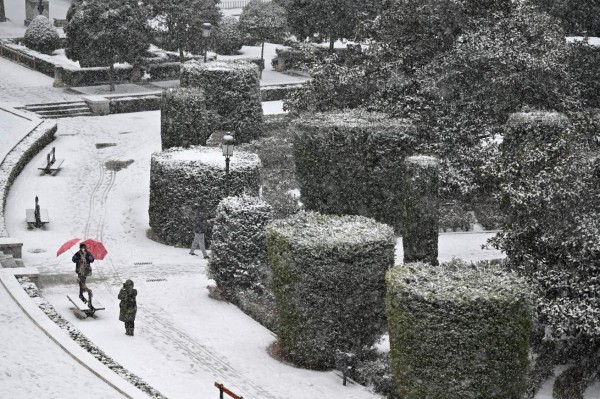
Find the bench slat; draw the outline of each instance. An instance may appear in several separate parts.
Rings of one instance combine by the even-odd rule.
[[[35,210],[33,209],[26,209],[26,222],[29,223],[35,223]],[[40,209],[40,219],[41,223],[49,223],[49,218],[47,209]]]

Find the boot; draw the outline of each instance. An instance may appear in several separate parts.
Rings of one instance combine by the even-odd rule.
[[[130,328],[126,328],[126,335],[131,335],[130,330]]]
[[[130,328],[130,336],[134,336],[134,328],[132,328],[134,327]]]

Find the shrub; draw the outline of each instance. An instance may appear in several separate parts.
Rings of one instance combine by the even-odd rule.
[[[224,17],[218,26],[211,35],[212,48],[216,53],[224,55],[235,55],[241,50],[243,43],[238,20],[234,17]]]
[[[43,53],[50,54],[60,47],[60,39],[58,33],[49,20],[44,15],[39,15],[33,19],[29,25],[23,37],[23,43],[28,47],[32,49]]]
[[[244,7],[240,16],[240,29],[245,35],[245,43],[253,44],[260,43],[264,46],[264,41],[279,43],[284,40],[286,27],[287,27],[286,12],[284,8],[277,4],[272,2],[263,2],[259,0],[252,0]]]
[[[263,119],[258,71],[255,65],[242,61],[233,63],[219,62],[198,63],[193,61],[184,63],[181,76],[181,87],[194,87],[202,89],[205,95],[207,109],[219,115],[220,119],[217,130],[230,131],[235,137],[238,143],[251,141],[261,136]]]
[[[385,326],[384,303],[384,273],[393,264],[395,240],[393,231],[390,227],[360,216],[331,216],[310,212],[301,212],[289,218],[272,222],[267,228],[267,245],[268,261],[273,273],[273,285],[276,302],[279,340],[282,346],[297,363],[310,367],[324,368],[333,366],[335,349],[356,351],[365,346],[370,347],[380,336]]]
[[[596,154],[598,150],[597,135],[587,136],[593,131],[580,128],[563,114],[541,113],[522,113],[511,116],[507,124],[497,173],[502,182],[500,199],[505,220],[496,241],[497,246],[506,252],[511,265],[534,282],[538,296],[536,303],[537,316],[547,332],[546,338],[569,348],[580,348],[585,345],[586,350],[575,350],[569,362],[582,369],[594,365],[596,372],[600,367],[598,352],[600,345],[600,283],[600,240],[598,234],[600,215],[600,188],[597,181],[600,171],[600,160]],[[557,379],[561,391],[576,374]]]
[[[532,305],[529,295],[530,288],[515,274],[505,272],[495,266],[466,264],[454,261],[448,265],[438,266],[416,263],[393,268],[386,274],[387,290],[386,303],[390,335],[391,359],[398,394],[405,399],[443,398],[454,399],[510,399],[521,398],[525,392],[528,363],[529,335],[531,331]]]
[[[600,83],[598,78],[600,75],[600,47],[589,44],[588,39],[571,44],[571,56],[569,62],[569,68],[580,88],[580,91],[586,106],[600,108],[600,100],[597,94],[600,90]]]
[[[458,230],[467,231],[471,230],[475,221],[472,215],[468,210],[466,204],[456,201],[451,201],[440,204],[440,212],[439,225],[440,231],[446,232],[447,231],[456,231]]]
[[[406,159],[403,188],[404,194],[404,201],[405,223],[403,237],[404,263],[417,262],[423,262],[437,265],[438,247],[439,217],[439,162],[436,158],[428,156],[411,156]]]
[[[267,256],[265,234],[265,229],[271,218],[271,210],[268,204],[256,197],[243,196],[239,197],[229,197],[222,200],[217,207],[212,237],[212,252],[208,267],[208,271],[210,278],[214,279],[226,299],[236,304],[260,322],[270,328],[274,327],[274,303],[271,284],[271,272],[267,264]],[[266,302],[271,304],[267,308],[273,310],[265,320],[261,319],[251,311],[264,306]],[[261,306],[252,306],[258,299]]]
[[[294,136],[293,141],[296,172],[302,195],[302,201],[307,209],[332,214],[357,214],[370,217],[393,226],[398,231],[402,226],[402,191],[403,162],[405,157],[414,151],[415,136],[415,127],[405,120],[389,118],[382,114],[354,110],[350,112],[326,113],[303,116],[293,123]]]
[[[194,88],[177,88],[164,91],[161,98],[161,141],[163,150],[173,147],[188,147],[191,145],[206,145],[207,140],[213,132],[217,123],[215,115],[211,115],[206,108],[206,101],[202,90]]]
[[[193,231],[195,212],[200,205],[210,216],[214,215],[218,203],[227,196],[228,186],[230,195],[240,195],[245,193],[258,196],[260,161],[257,155],[241,151],[236,151],[230,162],[230,168],[228,180],[225,173],[225,164],[221,150],[217,148],[197,147],[183,148],[175,147],[161,152],[152,154],[150,176],[150,203],[149,208],[150,226],[160,242],[170,245],[186,246],[190,244],[194,236]]]
[[[361,384],[368,386],[372,386],[374,391],[382,395],[387,399],[403,399],[396,394],[393,374],[390,365],[390,352],[378,353],[374,358],[360,359],[357,361],[352,374],[352,378]]]

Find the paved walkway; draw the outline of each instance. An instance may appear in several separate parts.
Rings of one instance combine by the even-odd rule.
[[[6,332],[2,334],[2,343],[0,347],[0,359],[2,359],[2,372],[0,376],[1,397],[6,398],[75,398],[80,396],[97,399],[124,397],[91,372],[83,367],[47,336],[32,322],[5,289],[4,285],[0,283],[0,329]]]

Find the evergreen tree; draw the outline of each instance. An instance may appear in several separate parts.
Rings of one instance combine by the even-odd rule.
[[[194,52],[201,49],[208,44],[207,39],[202,37],[202,27],[203,23],[210,23],[214,26],[218,26],[222,16],[221,12],[217,6],[220,0],[149,0],[152,11],[152,15],[160,22],[166,30],[166,45],[179,51],[181,62],[185,62],[184,51]]]
[[[138,65],[149,45],[150,29],[147,22],[148,16],[147,11],[135,0],[87,0],[76,6],[70,21],[64,29],[67,36],[67,42],[65,51],[68,58],[89,64],[109,67],[110,90],[114,92],[114,62],[127,62],[133,65]]]
[[[330,50],[333,50],[334,42],[338,39],[354,39],[356,29],[360,21],[367,20],[374,17],[380,9],[383,0],[374,0],[366,2],[362,0],[284,0],[278,2],[286,9],[291,32],[301,39],[315,35],[329,39]]]
[[[259,0],[251,0],[244,8],[240,17],[240,29],[245,34],[253,41],[257,41],[261,42],[261,58],[264,66],[264,41],[273,40],[277,41],[282,36],[287,25],[286,17],[286,13],[284,8],[275,3],[264,3]],[[262,76],[262,67],[261,69],[261,78]]]

